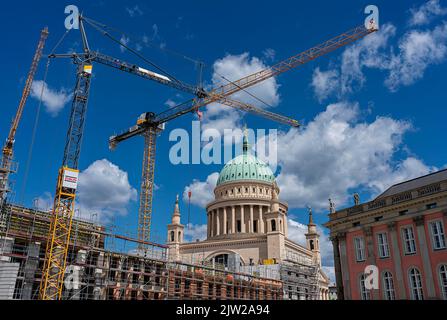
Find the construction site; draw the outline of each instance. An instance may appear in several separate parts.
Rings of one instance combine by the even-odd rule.
[[[42,31],[20,101],[4,145],[0,168],[0,299],[29,300],[161,300],[174,299],[197,300],[309,300],[328,299],[327,280],[321,273],[318,236],[310,214],[307,248],[299,246],[287,239],[287,208],[277,198],[279,191],[274,181],[264,182],[265,190],[256,183],[250,196],[263,201],[245,208],[250,214],[244,215],[244,204],[238,212],[233,205],[231,224],[227,208],[213,207],[208,212],[209,226],[208,239],[194,246],[213,247],[225,240],[232,244],[255,236],[253,243],[264,243],[268,246],[267,255],[235,260],[234,255],[193,255],[194,244],[182,243],[183,231],[178,210],[178,198],[172,222],[167,228],[170,232],[166,243],[151,241],[152,205],[154,192],[155,160],[157,135],[164,129],[164,124],[184,115],[195,114],[201,117],[200,108],[215,102],[292,127],[298,127],[299,123],[295,120],[234,99],[230,96],[293,69],[378,31],[373,20],[368,26],[361,25],[263,70],[209,90],[204,88],[201,73],[197,85],[183,82],[157,67],[158,72],[148,70],[154,63],[112,35],[108,26],[79,14],[77,19],[81,41],[83,52],[57,54],[57,47],[64,40],[65,34],[48,54],[44,80],[49,71],[50,60],[66,59],[75,64],[77,69],[63,159],[58,176],[53,205],[48,211],[19,205],[10,196],[13,190],[9,177],[18,171],[14,153],[15,137],[45,45],[49,33],[46,27]],[[159,113],[145,112],[137,120],[135,125],[118,135],[110,136],[109,143],[111,149],[126,140],[136,136],[144,136],[144,145],[139,203],[137,238],[125,235],[90,218],[82,219],[75,216],[76,195],[78,185],[80,153],[93,68],[96,63],[193,95],[190,100]],[[143,67],[90,49],[86,30],[87,25],[131,53],[144,62]],[[228,181],[217,188],[225,188],[241,181]],[[277,240],[286,244],[278,249],[270,245]]]

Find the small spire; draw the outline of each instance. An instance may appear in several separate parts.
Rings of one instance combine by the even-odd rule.
[[[248,136],[248,132],[247,127],[248,126],[244,125],[244,129],[243,144],[243,154],[247,154],[249,149]]]
[[[179,201],[179,196],[177,193],[175,202],[174,211],[172,217],[172,224],[180,224],[180,218]]]
[[[175,213],[179,213],[179,196],[177,193],[176,198],[174,212]]]
[[[309,206],[307,206],[309,215],[309,221],[308,225],[314,225],[313,220],[312,212],[312,208]]]

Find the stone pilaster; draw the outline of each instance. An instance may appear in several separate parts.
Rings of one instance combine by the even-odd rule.
[[[397,231],[396,230],[396,224],[397,223],[393,222],[388,224],[388,228],[390,236],[391,242],[392,252],[393,262],[394,260],[395,277],[396,281],[394,283],[396,287],[396,283],[398,288],[395,288],[395,292],[399,294],[395,295],[400,299],[406,299],[406,294],[403,277],[403,273],[401,259],[401,254],[399,248]]]
[[[425,232],[425,227],[424,216],[420,215],[421,216],[414,217],[413,220],[416,225],[419,243],[419,247],[421,251],[421,255],[425,277],[424,276],[427,290],[427,299],[436,299],[436,293],[434,285],[434,281],[431,263],[430,260],[428,245]]]

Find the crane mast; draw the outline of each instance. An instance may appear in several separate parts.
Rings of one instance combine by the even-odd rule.
[[[55,54],[48,57],[53,58],[63,57],[72,59],[78,65],[76,85],[74,92],[62,166],[59,170],[49,234],[46,248],[46,252],[40,291],[40,299],[47,300],[61,299],[66,262],[71,236],[71,228],[74,211],[78,174],[78,162],[80,153],[91,78],[92,63],[97,62],[156,82],[195,95],[194,99],[159,114],[146,113],[149,117],[137,125],[137,130],[127,133],[122,137],[112,137],[109,141],[112,147],[119,142],[138,134],[143,134],[145,138],[145,147],[140,197],[139,226],[138,231],[140,240],[149,240],[152,208],[153,181],[155,164],[156,136],[163,123],[195,110],[212,102],[219,102],[238,109],[258,114],[271,119],[297,127],[298,123],[294,120],[262,110],[248,104],[230,99],[229,96],[279,74],[304,64],[318,57],[350,43],[377,30],[359,27],[300,54],[287,59],[272,67],[219,87],[208,92],[200,87],[190,85],[176,79],[167,74],[162,75],[122,61],[90,50],[84,28],[84,20],[98,30],[98,24],[93,23],[90,19],[79,16],[79,28],[81,35],[84,52],[79,54]],[[99,31],[126,48],[126,45],[115,39],[104,30]]]
[[[80,61],[74,60],[78,64],[77,71],[77,77],[74,91],[63,159],[61,168],[59,169],[49,233],[46,246],[46,250],[42,278],[39,292],[41,300],[55,300],[61,298],[63,283],[68,252],[71,236],[72,218],[73,220],[78,175],[79,173],[78,164],[84,128],[91,78],[91,60],[89,56],[89,48],[83,24],[81,20],[80,27],[86,59]]]
[[[11,125],[9,133],[2,151],[2,158],[0,162],[0,207],[5,200],[9,191],[9,174],[15,171],[13,163],[13,151],[17,129],[22,116],[25,105],[30,92],[34,77],[37,70],[38,66],[46,40],[48,36],[48,29],[46,26],[41,32],[37,48],[35,52],[22,94],[16,113]]]
[[[139,240],[150,241],[150,227],[152,215],[152,200],[154,176],[155,158],[156,132],[164,123],[196,110],[200,107],[213,102],[218,102],[242,111],[255,114],[274,121],[294,127],[299,127],[298,121],[272,112],[257,108],[252,105],[229,98],[233,94],[282,73],[300,66],[330,52],[355,41],[377,30],[373,28],[367,29],[362,25],[303,52],[282,61],[273,66],[211,90],[198,99],[193,99],[155,115],[151,112],[142,114],[138,120],[137,125],[132,127],[127,131],[119,135],[110,137],[109,145],[112,150],[121,142],[138,135],[144,135],[144,151],[142,169],[143,173],[141,182],[138,233]]]

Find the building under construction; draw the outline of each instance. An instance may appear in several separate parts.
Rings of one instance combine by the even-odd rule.
[[[287,204],[278,200],[279,190],[272,172],[265,163],[248,153],[248,142],[244,143],[244,154],[231,160],[221,171],[215,192],[215,199],[207,207],[208,230],[206,240],[194,243],[183,242],[183,226],[177,209],[168,228],[167,246],[150,242],[156,143],[157,133],[164,128],[165,123],[194,112],[201,118],[200,108],[215,102],[296,128],[300,124],[295,120],[234,99],[233,95],[332,52],[378,30],[372,19],[369,26],[361,25],[304,51],[238,80],[228,82],[208,90],[203,87],[201,69],[196,85],[181,81],[113,35],[111,27],[81,15],[76,15],[77,23],[81,38],[82,52],[56,53],[68,30],[49,53],[43,79],[45,83],[51,60],[55,58],[69,58],[76,66],[76,78],[62,164],[59,168],[54,201],[50,213],[13,205],[8,196],[12,189],[10,175],[16,172],[16,164],[13,160],[15,137],[48,33],[47,27],[43,29],[18,107],[2,152],[0,169],[0,299],[40,299],[44,300],[73,299],[279,299],[326,299],[328,291],[328,279],[320,267],[319,236],[310,216],[305,247],[288,239]],[[100,64],[183,92],[191,96],[188,101],[158,113],[145,112],[129,130],[108,140],[112,149],[119,143],[135,136],[144,136],[144,146],[138,224],[138,239],[120,235],[103,226],[76,218],[75,202],[78,185],[80,154],[94,64]],[[144,62],[142,66],[92,50],[85,29],[87,25]],[[193,259],[197,249],[204,253],[200,259]],[[40,104],[45,89],[42,85]],[[146,69],[155,68],[162,74]],[[233,258],[234,266],[227,264]]]
[[[233,272],[217,265],[202,264],[198,265],[168,261],[167,246],[144,242],[110,233],[104,228],[93,223],[74,219],[73,233],[71,237],[66,274],[62,299],[84,300],[89,299],[95,300],[196,299],[259,299],[274,300],[283,298],[283,285],[279,279],[270,279],[243,272]],[[8,204],[2,214],[0,238],[0,299],[38,299],[45,254],[45,248],[50,220],[48,212]],[[113,243],[117,241],[126,242],[128,247],[119,246]]]

